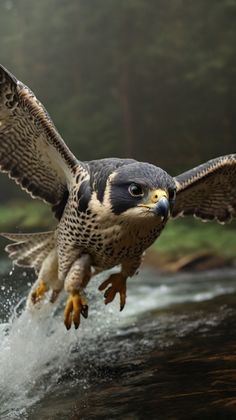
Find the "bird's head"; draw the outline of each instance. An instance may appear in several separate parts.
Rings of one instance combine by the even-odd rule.
[[[128,165],[123,166],[119,168],[109,177],[108,182],[110,192],[109,197],[112,210],[114,214],[126,217],[138,218],[143,217],[154,217],[161,222],[165,222],[170,215],[174,204],[176,188],[173,178],[167,174],[164,170],[148,163],[135,162]]]

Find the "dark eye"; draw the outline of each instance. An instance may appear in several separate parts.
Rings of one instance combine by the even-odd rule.
[[[144,195],[144,193],[142,187],[138,184],[132,183],[129,187],[128,189],[130,194],[135,197],[139,197]]]
[[[176,190],[175,189],[173,190],[169,190],[169,198],[171,201],[175,200],[176,196]]]

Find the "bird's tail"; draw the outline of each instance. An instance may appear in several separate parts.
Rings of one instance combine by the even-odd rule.
[[[56,245],[56,238],[55,231],[50,231],[46,232],[29,234],[0,233],[0,235],[14,242],[14,243],[7,245],[5,249],[11,259],[13,260],[14,264],[25,267],[31,267],[35,269],[36,273],[38,273],[44,260],[49,253]]]

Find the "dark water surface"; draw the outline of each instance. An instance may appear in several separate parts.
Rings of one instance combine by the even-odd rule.
[[[147,419],[236,418],[236,343],[235,336],[236,314],[236,271],[219,271],[196,274],[179,274],[175,276],[164,276],[152,270],[143,270],[138,277],[129,281],[127,307],[119,314],[117,302],[104,308],[101,294],[96,290],[104,275],[93,280],[88,289],[90,308],[89,318],[83,321],[78,331],[65,331],[62,320],[63,297],[58,309],[47,303],[39,310],[29,313],[22,310],[24,300],[17,307],[17,302],[26,295],[30,280],[23,271],[7,275],[3,273],[8,269],[2,266],[0,308],[1,323],[0,328],[0,419],[71,419]]]

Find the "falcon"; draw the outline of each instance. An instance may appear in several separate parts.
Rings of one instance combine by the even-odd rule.
[[[63,288],[68,294],[64,312],[64,322],[67,329],[71,329],[72,323],[78,329],[81,315],[88,317],[88,306],[84,290],[93,275],[118,265],[121,267],[120,272],[111,274],[98,288],[104,292],[105,305],[111,302],[118,293],[120,297],[120,310],[125,307],[127,278],[133,276],[139,268],[144,251],[157,239],[170,217],[193,215],[203,220],[215,220],[221,223],[227,222],[236,216],[236,154],[216,158],[177,176],[173,177],[159,167],[131,159],[110,158],[83,162],[76,159],[59,134],[43,105],[38,101],[32,91],[18,80],[2,66],[0,66],[0,170],[4,172],[34,198],[38,198],[49,204],[58,221],[57,227],[53,231],[31,234],[23,234],[3,233],[2,235],[13,242],[5,248],[16,265],[34,268],[37,279],[30,291],[27,301],[28,306],[34,306],[44,301],[45,292],[53,303]]]

